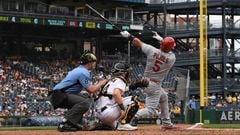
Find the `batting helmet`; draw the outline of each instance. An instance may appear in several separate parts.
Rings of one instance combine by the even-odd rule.
[[[97,60],[96,56],[92,53],[88,52],[84,53],[80,58],[81,65],[82,64],[86,64],[92,62],[96,62]]]
[[[175,42],[173,38],[171,37],[167,37],[163,39],[161,43],[161,49],[163,52],[167,52],[171,51],[174,47],[175,46]]]
[[[128,64],[124,63],[117,63],[114,65],[114,69],[113,67],[112,72],[113,76],[117,77],[118,76],[119,76],[123,73],[128,73],[125,75],[125,79],[128,80],[129,79],[130,67]]]

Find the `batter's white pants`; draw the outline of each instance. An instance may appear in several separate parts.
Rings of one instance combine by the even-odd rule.
[[[169,119],[170,117],[168,101],[168,96],[166,92],[162,89],[160,85],[155,83],[156,82],[150,82],[149,85],[144,91],[146,94],[145,104],[145,108],[141,109],[139,109],[135,116],[135,117],[140,118],[152,117],[156,117],[157,115],[157,111],[159,107],[159,102],[160,104],[160,117],[164,119]]]

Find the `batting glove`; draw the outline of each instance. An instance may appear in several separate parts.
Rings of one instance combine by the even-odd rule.
[[[153,34],[154,32],[153,38],[159,41],[162,41],[164,39],[159,35],[158,34],[156,31],[152,31]]]
[[[122,37],[126,38],[130,41],[132,41],[135,37],[132,35],[127,31],[123,31],[119,33],[123,36]]]
[[[127,31],[124,31],[120,32],[121,36],[128,39],[131,34]]]

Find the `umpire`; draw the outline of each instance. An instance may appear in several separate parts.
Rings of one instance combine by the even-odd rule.
[[[80,58],[80,62],[81,62],[80,66],[77,67],[68,73],[66,77],[59,83],[49,92],[49,97],[54,109],[60,108],[64,108],[69,110],[66,112],[62,123],[59,124],[58,129],[58,130],[62,132],[65,131],[74,131],[81,130],[83,126],[78,123],[82,120],[82,118],[84,113],[88,111],[91,103],[91,98],[89,94],[98,91],[106,82],[106,80],[100,80],[96,85],[92,85],[91,80],[90,71],[94,69],[96,65],[96,57],[93,53],[85,52]]]

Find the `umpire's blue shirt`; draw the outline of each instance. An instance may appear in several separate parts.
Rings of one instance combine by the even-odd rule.
[[[67,87],[77,82],[77,80],[81,83],[79,84],[78,84],[72,87],[65,91],[68,93],[75,94],[76,94],[83,90],[85,88],[89,87],[91,84],[91,78],[90,73],[84,66],[80,65],[80,66],[76,68],[69,72],[68,73],[66,77],[52,89],[55,90],[59,90],[65,87]]]

